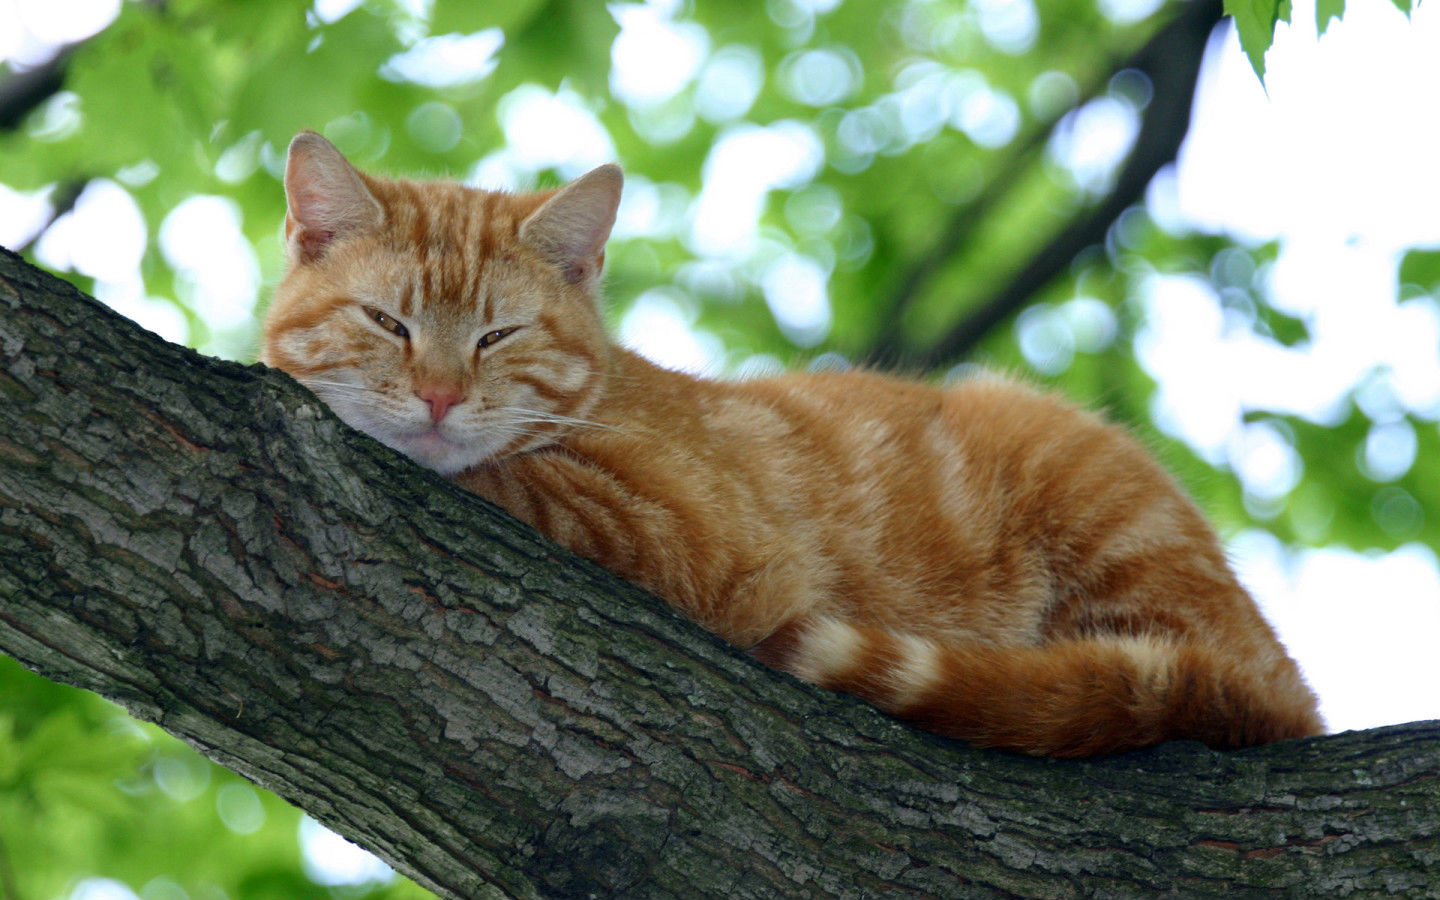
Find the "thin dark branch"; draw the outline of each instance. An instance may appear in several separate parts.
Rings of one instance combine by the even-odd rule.
[[[1136,67],[1152,81],[1153,94],[1133,150],[1106,199],[1075,220],[1025,263],[1012,279],[923,354],[919,361],[924,368],[936,368],[962,360],[990,330],[1013,315],[1038,291],[1063,271],[1083,248],[1103,240],[1109,227],[1126,209],[1139,200],[1159,169],[1174,160],[1189,128],[1191,110],[1206,42],[1223,14],[1220,0],[1201,0],[1158,33],[1139,56]]]
[[[1042,122],[1007,153],[1001,169],[976,195],[956,208],[929,251],[910,266],[883,307],[880,330],[872,341],[870,353],[864,356],[873,364],[884,365],[883,353],[903,345],[903,322],[905,313],[927,284],[961,249],[972,233],[971,223],[982,220],[1000,200],[1007,196],[1015,183],[1029,168],[1036,151],[1043,146],[1060,116]],[[1088,93],[1082,104],[1091,98]]]
[[[1159,169],[1174,160],[1188,130],[1196,84],[1207,40],[1223,14],[1220,0],[1197,0],[1115,70],[1136,69],[1148,75],[1154,90],[1132,152],[1104,201],[1085,210],[1020,267],[1012,279],[989,297],[975,304],[974,311],[928,348],[915,355],[902,343],[898,314],[869,354],[874,359],[901,359],[910,367],[932,369],[962,361],[985,334],[1019,310],[1032,296],[1066,268],[1081,249],[1103,240],[1111,223],[1140,198]],[[971,206],[956,211],[935,248],[915,264],[902,283],[900,312],[961,248],[975,212]]]
[[[904,345],[903,322],[905,313],[927,284],[954,258],[961,252],[975,232],[971,225],[984,219],[995,206],[1009,194],[1023,175],[1029,171],[1036,151],[1044,146],[1061,119],[1071,111],[1082,107],[1099,96],[1115,73],[1137,67],[1138,62],[1151,52],[1157,36],[1153,36],[1142,48],[1125,59],[1103,67],[1103,75],[1090,80],[1071,105],[1033,123],[1028,131],[1014,145],[1007,147],[998,170],[975,196],[956,206],[945,225],[938,230],[938,238],[925,254],[913,262],[900,279],[897,287],[883,306],[881,329],[871,342],[871,352],[867,358],[873,363],[884,364],[880,354],[897,351]]]
[[[35,67],[14,73],[0,82],[0,131],[11,131],[20,127],[27,115],[63,87],[66,67],[73,48],[65,46],[50,59]]]

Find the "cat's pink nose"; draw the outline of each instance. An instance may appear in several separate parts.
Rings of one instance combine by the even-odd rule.
[[[444,385],[428,385],[417,391],[418,396],[429,405],[432,422],[437,425],[443,420],[449,410],[464,399],[462,393],[455,387]]]

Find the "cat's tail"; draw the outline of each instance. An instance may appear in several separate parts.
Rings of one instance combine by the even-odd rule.
[[[1215,748],[1226,749],[1324,733],[1313,697],[1292,662],[1279,653],[1271,663],[1229,655],[1217,648],[1162,636],[1090,636],[1025,647],[937,642],[880,628],[856,626],[839,619],[815,616],[787,625],[752,650],[759,659],[815,684],[856,694],[889,713],[928,730],[981,745],[1038,755],[1074,757],[1127,751],[1175,739],[1199,740]]]

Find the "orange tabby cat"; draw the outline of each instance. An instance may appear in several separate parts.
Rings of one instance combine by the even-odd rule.
[[[603,251],[621,194],[621,170],[604,165],[557,191],[512,196],[452,184],[387,180],[359,173],[321,136],[304,132],[292,142],[285,178],[290,269],[275,292],[267,323],[263,359],[307,384],[347,422],[493,501],[555,540],[654,592],[698,622],[773,665],[816,684],[855,693],[887,711],[947,736],[1033,754],[1073,756],[1115,752],[1184,737],[1227,748],[1321,733],[1314,697],[1253,603],[1237,583],[1210,528],[1166,473],[1125,433],[1052,397],[988,376],[943,389],[867,373],[794,374],[754,381],[712,381],[659,368],[607,339],[597,307]]]

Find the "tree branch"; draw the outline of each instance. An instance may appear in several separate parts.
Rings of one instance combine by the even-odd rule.
[[[927,252],[908,267],[900,277],[897,287],[881,305],[880,328],[866,353],[860,355],[873,365],[884,367],[888,361],[903,361],[902,348],[906,346],[904,335],[904,318],[907,311],[932,279],[963,249],[972,233],[971,224],[982,220],[1008,193],[1033,162],[1036,151],[1043,147],[1060,115],[1051,120],[1041,123],[1013,147],[1009,147],[995,174],[975,196],[957,206]],[[1079,105],[1089,100],[1092,95],[1088,92]]]
[[[65,72],[73,47],[64,47],[48,60],[34,67],[13,73],[0,82],[0,131],[15,130],[22,124],[26,116],[63,87]]]
[[[8,253],[0,256],[0,648],[48,677],[97,690],[291,801],[444,897],[716,897],[1311,896],[1432,896],[1440,815],[1440,731],[1432,722],[1221,754],[1183,743],[1120,758],[1076,763],[1003,756],[918,733],[843,695],[826,693],[764,668],[603,571],[558,549],[502,513],[345,427],[284,374],[202,357],[154,337]]]
[[[991,296],[979,301],[968,315],[927,348],[917,353],[904,340],[899,318],[908,305],[963,247],[973,212],[968,206],[955,212],[932,250],[911,266],[901,283],[891,324],[874,345],[867,358],[903,360],[907,367],[936,369],[962,361],[989,331],[1019,310],[1039,290],[1065,269],[1083,248],[1103,240],[1111,223],[1140,198],[1159,169],[1174,160],[1189,128],[1190,112],[1207,39],[1223,15],[1220,0],[1195,0],[1115,70],[1136,69],[1150,77],[1153,94],[1134,147],[1110,192],[1100,204],[1087,208],[1020,267],[1012,279]]]

